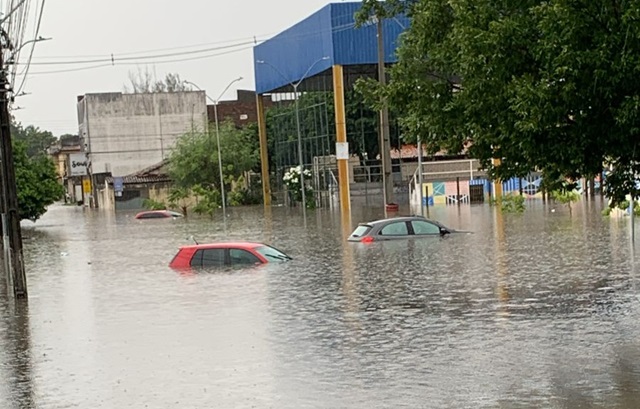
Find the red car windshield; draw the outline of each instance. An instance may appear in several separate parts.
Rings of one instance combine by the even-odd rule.
[[[255,250],[271,262],[274,261],[287,261],[292,259],[290,257],[278,250],[272,247],[264,245],[266,246],[255,247]]]

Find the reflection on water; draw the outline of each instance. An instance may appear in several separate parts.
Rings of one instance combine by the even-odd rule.
[[[600,201],[579,203],[571,212],[534,203],[524,215],[497,214],[488,206],[434,207],[428,215],[454,228],[470,230],[475,234],[413,241],[361,244],[344,241],[356,223],[382,216],[376,209],[354,209],[351,219],[323,210],[309,212],[306,231],[297,209],[231,209],[225,230],[220,219],[136,220],[128,213],[110,214],[74,207],[55,207],[35,226],[25,226],[25,253],[31,297],[28,305],[8,303],[3,282],[0,303],[0,408],[169,408],[254,407],[303,408],[347,407],[520,408],[637,408],[640,401],[640,308],[628,220],[610,220],[600,217]],[[199,271],[185,274],[168,269],[167,263],[191,234],[200,242],[227,239],[264,240],[294,257],[291,262],[229,272]]]

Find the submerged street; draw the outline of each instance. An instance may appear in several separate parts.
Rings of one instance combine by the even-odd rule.
[[[443,206],[429,209],[429,217],[453,228],[471,231],[475,234],[399,242],[347,243],[345,237],[357,223],[383,216],[375,211],[353,210],[352,225],[342,229],[339,213],[323,209],[308,212],[306,230],[298,209],[232,208],[225,228],[220,219],[133,220],[134,213],[112,213],[67,206],[54,206],[36,225],[26,224],[23,231],[29,290],[28,307],[7,300],[4,276],[0,285],[0,408],[400,408],[637,408],[640,401],[640,306],[637,262],[630,240],[630,220],[601,217],[602,203],[598,200],[575,203],[573,212],[531,201],[525,214],[499,214],[491,206]],[[229,272],[176,272],[167,267],[180,245],[189,244],[191,234],[201,243],[219,240],[244,239],[267,242],[294,257],[291,262]]]

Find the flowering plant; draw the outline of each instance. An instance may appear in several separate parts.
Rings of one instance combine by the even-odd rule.
[[[307,183],[312,177],[310,170],[304,170],[300,166],[296,167],[292,167],[287,171],[285,173],[282,180],[290,193],[293,202],[302,202],[302,192],[300,180],[300,175],[302,170],[304,180],[305,196],[308,203],[313,200],[313,195],[312,197],[313,190]]]

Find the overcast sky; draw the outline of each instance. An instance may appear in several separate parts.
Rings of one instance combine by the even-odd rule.
[[[128,80],[128,72],[149,67],[160,79],[167,72],[179,73],[182,78],[196,83],[213,98],[218,97],[227,84],[239,76],[245,77],[227,92],[222,99],[235,99],[235,88],[254,89],[254,78],[251,44],[216,50],[214,48],[240,44],[254,39],[266,39],[291,26],[332,1],[326,0],[179,0],[45,0],[45,7],[39,35],[53,38],[37,44],[24,91],[31,94],[17,98],[14,106],[21,107],[13,112],[19,122],[49,130],[57,136],[66,133],[77,133],[76,96],[88,93],[122,91]],[[100,61],[83,65],[76,61],[99,60],[112,56],[129,58],[150,55],[180,53],[212,47],[211,52],[168,57],[154,61],[185,59],[226,52],[226,54],[196,60],[154,64],[151,60],[129,60],[127,65],[107,66],[83,70],[76,69],[106,64]],[[31,30],[25,37],[25,41],[34,37]],[[72,64],[51,64],[51,62],[75,62]],[[51,73],[51,71],[78,70],[62,73]]]

